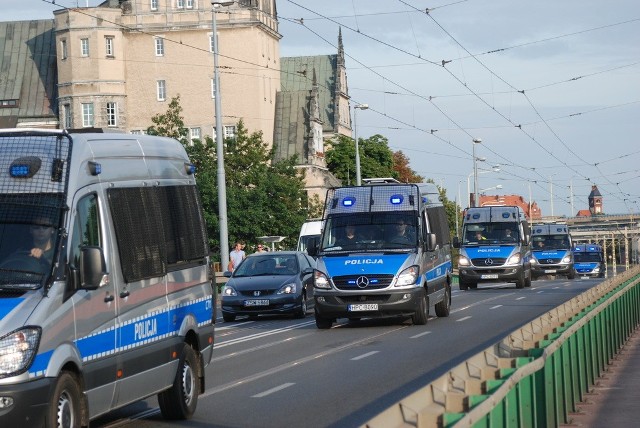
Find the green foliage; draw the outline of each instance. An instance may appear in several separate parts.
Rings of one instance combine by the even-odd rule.
[[[176,139],[184,145],[188,145],[188,130],[184,125],[183,117],[181,116],[182,108],[180,104],[180,95],[176,95],[170,102],[166,113],[156,115],[151,119],[154,124],[147,129],[147,134],[154,135],[164,136]]]
[[[398,174],[393,170],[393,153],[388,146],[388,140],[384,137],[377,134],[366,139],[359,139],[361,174],[361,178],[384,177],[391,177],[398,178]],[[346,185],[356,185],[355,158],[355,148],[354,139],[341,135],[332,141],[331,147],[326,153],[327,166],[332,173]]]

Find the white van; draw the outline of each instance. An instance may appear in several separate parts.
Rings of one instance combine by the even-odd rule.
[[[195,410],[199,393],[204,392],[205,370],[211,359],[214,336],[215,294],[210,271],[206,228],[194,176],[194,168],[180,143],[168,138],[125,134],[73,133],[57,130],[13,130],[0,130],[0,312],[0,421],[2,426],[87,426],[89,421],[112,410],[156,394],[164,417],[172,419],[189,418]]]
[[[298,251],[306,252],[308,247],[309,240],[313,238],[319,241],[321,235],[322,229],[322,219],[308,219],[302,226],[300,232],[298,241],[297,250]]]

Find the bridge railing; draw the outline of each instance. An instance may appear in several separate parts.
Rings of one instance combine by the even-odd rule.
[[[386,427],[482,427],[505,426],[531,427],[542,426],[552,427],[569,423],[569,413],[573,411],[620,348],[640,323],[640,267],[635,267],[575,297],[510,334],[497,344],[474,356],[426,386],[385,410],[364,425],[369,428]]]

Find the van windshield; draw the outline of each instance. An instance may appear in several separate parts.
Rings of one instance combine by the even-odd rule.
[[[463,232],[463,244],[468,245],[509,244],[520,243],[520,238],[519,229],[517,223],[498,222],[500,223],[490,222],[488,223],[477,223],[465,224]]]
[[[406,212],[375,212],[344,215],[337,215],[327,218],[321,242],[320,251],[328,252],[381,251],[404,251],[414,249],[418,246],[417,225],[417,216],[414,211]]]
[[[58,228],[61,211],[59,207],[63,196],[54,194],[12,194],[8,195],[0,195],[0,288],[23,289],[32,289],[39,288],[46,280],[51,272],[59,237]]]
[[[588,252],[586,253],[582,252],[575,252],[574,255],[574,261],[577,262],[598,262],[598,263],[602,261],[602,256],[600,253],[594,252]]]

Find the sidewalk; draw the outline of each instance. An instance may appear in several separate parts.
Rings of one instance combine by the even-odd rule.
[[[591,392],[585,394],[584,401],[577,405],[577,412],[569,415],[570,423],[560,426],[569,427],[625,427],[638,426],[640,421],[640,329],[638,327],[613,360],[601,377],[597,380]]]

